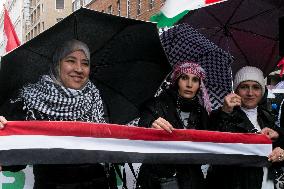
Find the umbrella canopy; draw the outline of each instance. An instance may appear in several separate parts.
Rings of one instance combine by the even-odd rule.
[[[213,110],[217,108],[223,104],[223,99],[226,95],[232,91],[232,77],[231,64],[233,60],[230,54],[226,52],[220,48],[210,41],[196,30],[187,24],[181,24],[173,27],[163,32],[160,36],[161,41],[166,53],[170,63],[174,64],[185,61],[193,61],[200,64],[206,72],[206,77],[205,84],[208,90],[209,95]]]
[[[0,105],[9,97],[11,93],[26,84],[37,81],[40,75],[48,73],[54,49],[65,41],[72,39],[77,39],[84,42],[89,46],[91,53],[91,74],[90,78],[97,86],[100,89],[103,99],[106,103],[111,122],[124,124],[138,116],[138,107],[145,101],[154,95],[160,84],[171,69],[160,42],[158,33],[155,24],[106,14],[87,9],[82,8],[67,17],[57,24],[3,57],[1,62],[0,79]]]
[[[275,68],[279,59],[279,41],[278,20],[280,15],[284,14],[284,0],[230,0],[228,1],[190,12],[185,16],[181,22],[189,23],[193,27],[197,29],[208,38],[224,50],[230,52],[234,58],[234,63],[232,64],[233,74],[234,74],[242,67],[246,65],[254,66],[260,68],[266,76]]]

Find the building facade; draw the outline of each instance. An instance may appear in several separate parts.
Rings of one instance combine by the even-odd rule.
[[[39,34],[45,30],[49,28],[67,16],[72,13],[72,0],[6,0],[4,3],[13,24],[16,32],[21,43],[22,44],[37,36]],[[0,35],[0,56],[5,54],[6,41],[3,29],[4,29],[4,16],[3,11],[1,11],[0,24],[0,31],[4,35]]]
[[[5,6],[7,10],[11,20],[13,24],[18,37],[21,43],[23,43],[25,35],[24,34],[24,27],[26,20],[25,20],[27,17],[27,8],[29,0],[7,0],[2,3],[6,5]],[[0,30],[2,34],[1,36],[0,34],[0,56],[4,55],[7,52],[5,51],[6,45],[6,41],[4,33],[4,12],[5,11],[1,10],[0,25]]]
[[[25,41],[27,41],[33,38],[42,32],[46,30],[60,21],[67,16],[72,13],[72,0],[30,0],[29,19],[28,23],[27,21],[26,23],[25,30]]]
[[[115,15],[142,20],[148,21],[152,15],[158,13],[161,8],[165,2],[165,0],[73,0],[72,5],[73,12],[81,7],[91,8],[90,9]]]

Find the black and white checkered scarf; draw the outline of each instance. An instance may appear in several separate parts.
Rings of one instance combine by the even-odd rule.
[[[55,83],[48,75],[43,75],[37,83],[28,85],[23,88],[20,92],[20,97],[24,104],[24,108],[27,112],[27,120],[65,120],[95,122],[105,123],[104,116],[103,103],[99,91],[94,84],[89,81],[86,85],[82,90],[77,90],[66,88]]]

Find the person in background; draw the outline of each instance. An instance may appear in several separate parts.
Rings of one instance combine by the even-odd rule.
[[[36,120],[59,121],[79,121],[105,123],[105,118],[103,102],[98,89],[89,79],[90,69],[90,52],[86,44],[80,41],[74,39],[66,42],[56,50],[53,56],[53,61],[50,67],[50,71],[49,75],[44,75],[40,77],[39,81],[34,84],[29,84],[20,89],[15,97],[0,107],[0,127],[3,129],[8,120]],[[107,189],[112,187],[108,180],[104,165],[100,164],[77,164],[75,165],[66,164],[62,165],[34,165],[33,169],[35,178],[34,188],[37,189],[98,189]],[[7,167],[2,167],[2,170],[19,171],[26,166],[9,166]]]
[[[220,109],[212,111],[210,118],[211,128],[218,131],[244,133],[260,133],[264,134],[272,140],[274,141],[274,146],[279,146],[280,143],[281,145],[282,133],[275,125],[274,116],[265,107],[259,104],[265,92],[265,82],[262,71],[255,67],[247,66],[240,69],[235,76],[233,86],[235,93],[228,94],[224,99],[224,104]],[[267,168],[255,167],[222,166],[213,166],[212,170],[208,176],[212,187],[216,187],[222,189],[269,189],[274,187],[272,179]],[[284,160],[283,154],[274,152],[268,156],[268,160],[273,162]]]
[[[175,129],[192,129],[207,130],[208,116],[211,110],[209,98],[204,82],[206,75],[202,67],[196,63],[187,61],[180,63],[174,66],[171,76],[171,83],[169,88],[165,90],[158,96],[147,102],[141,111],[141,117],[138,126],[165,130],[170,133]],[[142,164],[138,177],[137,188],[148,189],[160,189],[169,188],[174,189],[179,188],[194,189],[205,188],[205,181],[201,169],[201,165],[180,165]]]

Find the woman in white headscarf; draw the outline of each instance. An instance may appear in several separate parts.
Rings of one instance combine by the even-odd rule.
[[[62,121],[81,121],[105,123],[103,103],[98,88],[89,80],[90,68],[90,53],[86,44],[77,40],[71,40],[66,42],[55,51],[50,69],[50,74],[41,76],[38,82],[34,84],[29,84],[20,89],[16,97],[5,104],[0,108],[0,126],[4,127],[8,120],[39,120]],[[34,165],[35,184],[33,188],[40,189],[54,189],[58,188],[63,189],[90,189],[96,188],[100,189],[109,188],[106,173],[103,165],[99,164],[70,165],[66,164],[64,165]],[[3,167],[3,169],[15,171],[24,168],[20,166],[12,166],[10,167]]]

